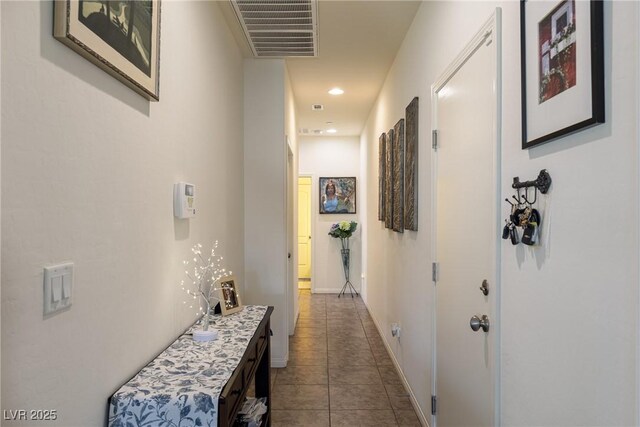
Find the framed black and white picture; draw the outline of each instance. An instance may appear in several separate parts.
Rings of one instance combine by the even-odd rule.
[[[160,0],[107,1],[103,0],[94,1],[86,0],[56,0],[54,14],[54,37],[115,77],[147,99],[154,101],[159,101],[160,8]]]
[[[523,0],[521,6],[522,148],[526,149],[558,138],[605,121],[604,90],[603,13],[602,1],[590,0],[535,1]]]

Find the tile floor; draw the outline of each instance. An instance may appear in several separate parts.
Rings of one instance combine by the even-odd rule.
[[[290,358],[287,368],[272,370],[272,426],[420,426],[419,421],[366,307],[360,298],[343,297],[339,299],[335,294],[312,294],[308,291],[300,291],[300,315],[294,336],[290,338]]]

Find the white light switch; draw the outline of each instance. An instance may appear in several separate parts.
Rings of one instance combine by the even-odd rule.
[[[71,306],[72,287],[73,279],[73,263],[66,263],[58,265],[44,268],[44,316],[49,315],[65,309]]]
[[[59,302],[62,298],[62,276],[56,276],[51,279],[52,293],[52,302],[55,303]]]
[[[69,299],[71,296],[71,288],[72,276],[70,275],[64,275],[62,278],[62,298],[65,299]]]

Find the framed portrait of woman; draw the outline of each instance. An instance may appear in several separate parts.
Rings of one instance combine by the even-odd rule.
[[[356,214],[356,177],[321,177],[319,180],[319,214]]]

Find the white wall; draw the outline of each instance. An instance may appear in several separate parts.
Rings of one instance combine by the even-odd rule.
[[[2,391],[4,409],[57,409],[58,420],[47,425],[72,426],[102,426],[105,422],[108,397],[193,322],[195,311],[183,308],[184,294],[178,284],[183,275],[182,260],[188,258],[191,246],[199,241],[206,246],[219,239],[228,267],[243,279],[243,101],[242,59],[235,42],[215,2],[168,2],[162,4],[162,23],[160,103],[150,103],[52,37],[52,2],[1,2],[2,183]],[[42,313],[43,266],[68,260],[75,262],[73,304],[70,310],[44,320]],[[174,220],[172,209],[172,183],[185,179],[197,185],[197,216],[190,220]]]
[[[357,231],[350,240],[351,257],[350,279],[357,291],[361,290],[361,261],[362,255],[360,213],[364,205],[359,198],[363,187],[360,178],[360,142],[358,137],[316,137],[299,137],[299,174],[312,176],[311,208],[312,226],[312,291],[320,293],[338,293],[345,283],[340,252],[340,240],[327,235],[332,224],[345,220],[350,221],[354,220],[359,223]],[[319,177],[350,177],[355,175],[357,184],[356,214],[319,214]]]
[[[367,183],[367,293],[367,304],[385,334],[424,414],[430,413],[433,289],[430,279],[431,247],[431,210],[430,87],[497,7],[503,7],[503,118],[502,198],[510,196],[512,176],[533,180],[541,168],[548,168],[554,183],[546,200],[544,245],[532,248],[503,243],[501,275],[502,383],[501,419],[503,425],[629,425],[637,424],[636,359],[638,304],[638,229],[637,76],[638,32],[628,30],[637,26],[638,5],[633,2],[605,2],[605,59],[607,123],[527,151],[520,150],[520,93],[519,4],[515,2],[424,2],[405,39],[360,139],[367,147],[362,181]],[[404,115],[404,109],[414,96],[420,96],[419,210],[419,232],[391,233],[377,220],[377,163],[378,137]],[[391,340],[388,325],[396,320],[404,325],[400,343]]]
[[[273,333],[271,351],[272,364],[278,368],[286,365],[288,354],[288,313],[287,262],[286,168],[287,154],[285,123],[285,65],[282,59],[245,59],[244,70],[245,87],[244,130],[245,263],[246,293],[249,302],[271,305],[275,308],[271,318],[271,326]]]
[[[298,193],[297,189],[298,175],[298,164],[299,160],[297,134],[296,109],[294,96],[287,67],[285,65],[285,128],[286,136],[292,156],[291,161],[291,172],[288,196],[290,200],[287,222],[287,228],[289,235],[289,244],[288,253],[292,254],[288,262],[288,271],[289,317],[288,321],[289,335],[293,335],[299,312],[298,289],[298,254],[297,247],[298,225]]]

